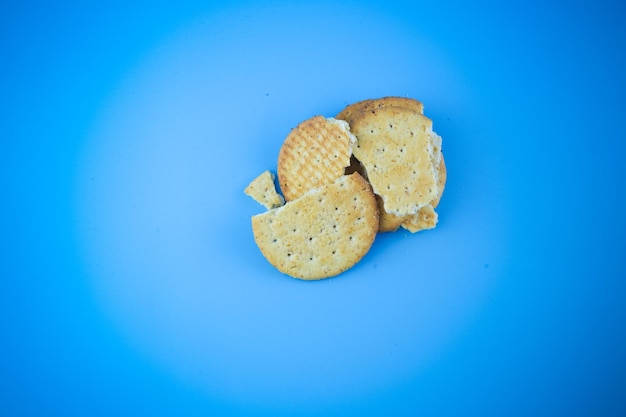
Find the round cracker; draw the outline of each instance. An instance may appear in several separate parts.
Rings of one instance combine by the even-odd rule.
[[[315,280],[335,276],[348,269],[360,260],[369,250],[374,241],[378,228],[378,213],[374,195],[368,182],[357,173],[343,176],[334,182],[313,190],[281,207],[252,217],[252,227],[255,241],[266,259],[280,271],[293,277],[305,280]]]
[[[310,190],[332,182],[343,175],[346,167],[350,165],[350,158],[356,137],[350,133],[349,125],[345,121],[321,116],[316,116],[304,121],[291,131],[285,140],[279,152],[277,173],[280,187],[284,197],[288,201],[296,199]]]

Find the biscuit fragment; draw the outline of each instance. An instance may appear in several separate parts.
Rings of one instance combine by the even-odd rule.
[[[334,276],[350,268],[368,252],[375,238],[378,228],[378,211],[374,195],[368,182],[357,173],[342,176],[334,182],[312,190],[300,197],[287,203],[283,206],[252,217],[252,225],[254,238],[264,257],[278,270],[295,278],[306,280],[315,280]]]
[[[256,201],[268,209],[276,208],[284,205],[284,198],[276,191],[274,181],[275,177],[271,172],[266,170],[258,176],[244,189],[244,193],[248,195]]]
[[[349,126],[346,121],[320,116],[315,116],[301,123],[289,133],[280,150],[277,171],[279,183],[285,200],[289,201],[298,198],[310,190],[332,182],[344,174],[345,169],[350,163],[350,158],[356,138],[350,131]]]
[[[359,139],[353,151],[355,156],[362,164],[375,193],[383,199],[385,212],[399,216],[416,214],[419,209],[431,203],[439,194],[438,175],[438,168],[433,166],[434,150],[437,144],[432,134],[432,121],[421,114],[407,108],[397,107],[384,107],[361,113],[352,122],[352,131]]]
[[[408,230],[413,233],[423,230],[431,229],[435,228],[438,221],[438,216],[431,204],[428,204],[420,209],[416,214],[409,216],[405,216],[403,221],[401,225],[404,229]]]

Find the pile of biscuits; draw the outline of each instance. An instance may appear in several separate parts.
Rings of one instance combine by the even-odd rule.
[[[347,106],[334,117],[316,116],[302,122],[288,134],[279,152],[277,169],[278,183],[283,196],[276,191],[274,174],[267,170],[249,183],[244,192],[266,207],[267,211],[252,217],[252,227],[255,241],[266,259],[280,271],[295,278],[313,280],[335,276],[352,267],[368,252],[379,232],[395,231],[401,227],[412,232],[434,228],[439,220],[435,209],[439,203],[445,186],[447,173],[441,149],[443,139],[432,130],[432,121],[424,115],[422,102],[403,97],[385,97],[361,101]]]

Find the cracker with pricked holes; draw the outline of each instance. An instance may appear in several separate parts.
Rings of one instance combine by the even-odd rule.
[[[288,201],[296,199],[310,190],[332,182],[344,174],[345,169],[350,163],[350,158],[356,138],[350,131],[349,126],[346,121],[316,116],[302,122],[288,134],[279,152],[277,173],[280,187],[284,197]]]
[[[276,208],[284,205],[284,199],[276,190],[274,182],[275,178],[274,174],[267,170],[258,176],[244,189],[244,193],[248,195],[260,204],[269,209]]]
[[[254,238],[264,257],[278,270],[295,278],[306,280],[315,280],[335,276],[353,266],[368,252],[375,238],[378,228],[378,211],[374,195],[368,182],[357,173],[342,176],[334,182],[311,190],[300,197],[287,203],[283,206],[252,217],[252,225]]]
[[[439,191],[437,169],[433,165],[433,155],[432,120],[410,109],[398,107],[384,107],[361,113],[353,122],[350,130],[359,138],[353,153],[363,166],[375,193],[383,199],[385,211],[399,216],[416,214],[419,209],[431,203],[437,196]]]
[[[381,98],[364,100],[348,105],[339,113],[334,117],[352,123],[356,117],[365,112],[386,107],[402,107],[413,111],[417,113],[423,114],[424,106],[420,101],[411,98],[391,96]],[[380,212],[379,219],[380,223],[379,228],[379,232],[388,232],[397,230],[405,221],[407,224],[407,229],[414,233],[425,228],[432,228],[429,222],[428,227],[420,228],[426,222],[417,222],[421,209],[416,214],[402,215],[393,214],[386,211],[381,197],[377,195],[377,200]],[[431,156],[433,166],[437,168],[436,173],[439,190],[438,196],[431,203],[431,209],[436,207],[439,202],[445,186],[446,176],[446,169],[441,150],[441,137],[432,131],[431,140],[433,144],[433,150]],[[357,159],[353,156],[349,170],[359,172],[366,176],[365,170]],[[435,226],[437,221],[435,217]]]

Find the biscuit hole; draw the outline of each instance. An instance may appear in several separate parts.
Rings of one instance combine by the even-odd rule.
[[[371,128],[370,133],[372,133],[373,135],[374,131],[373,128],[372,130]],[[357,146],[358,146],[358,145],[357,144]]]
[[[414,136],[414,132],[412,131],[410,131],[410,136]]]
[[[393,127],[393,124],[390,123],[389,126],[392,130]]]
[[[404,148],[400,148],[400,153],[403,153],[404,152]]]
[[[313,237],[309,237],[308,241],[309,239],[309,241],[313,241]]]
[[[332,253],[334,256],[336,254],[336,250],[333,250]]]
[[[287,257],[291,257],[291,253],[287,253]]]
[[[275,237],[272,241],[273,243],[277,243],[277,239]]]

